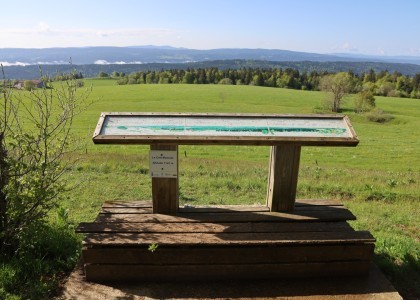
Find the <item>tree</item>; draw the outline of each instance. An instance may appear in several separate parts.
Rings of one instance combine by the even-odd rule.
[[[23,86],[25,90],[30,91],[31,91],[36,88],[36,84],[33,81],[29,80],[25,80],[24,82],[24,86]]]
[[[413,77],[412,82],[413,90],[418,91],[420,91],[420,74],[418,73]]]
[[[108,78],[109,76],[109,74],[105,72],[101,71],[98,73],[98,77],[101,78]]]
[[[331,93],[331,97],[328,101],[328,105],[332,112],[339,112],[341,108],[341,103],[344,96],[351,92],[353,85],[352,79],[348,73],[343,72],[339,72],[339,73],[331,75],[327,75],[323,76],[320,82],[320,86],[321,90]]]
[[[225,85],[232,85],[233,83],[231,79],[229,78],[225,78],[221,79],[218,83],[218,84]]]
[[[194,77],[192,73],[188,71],[186,71],[184,76],[182,82],[186,84],[192,84],[194,81]]]
[[[75,79],[71,79],[49,87],[45,84],[43,88],[24,93],[20,92],[12,93],[12,89],[4,87],[0,96],[0,240],[1,254],[14,253],[19,247],[22,236],[31,228],[44,223],[46,215],[56,204],[67,188],[64,175],[75,162],[65,155],[73,151],[78,144],[71,134],[71,129],[75,116],[86,108],[89,89],[80,93]]]
[[[372,110],[375,106],[375,98],[372,92],[368,90],[364,91],[362,91],[358,93],[355,97],[355,108],[356,112],[361,113],[359,112],[364,112]]]
[[[262,75],[261,74],[257,74],[253,76],[253,81],[252,81],[254,85],[259,86],[264,86],[264,79]]]

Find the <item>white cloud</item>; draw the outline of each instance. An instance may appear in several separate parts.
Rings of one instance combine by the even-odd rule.
[[[344,50],[351,52],[358,52],[359,50],[352,45],[347,41],[342,45],[341,49],[342,48]]]
[[[29,63],[21,62],[18,61],[14,62],[0,61],[0,64],[4,66],[25,66],[30,65]]]
[[[420,48],[410,48],[409,50],[409,54],[414,55],[420,55]]]
[[[384,49],[380,48],[377,49],[380,55],[386,55],[386,53]]]
[[[94,64],[103,65],[117,64],[121,65],[128,64],[143,64],[143,63],[139,61],[127,62],[121,61],[109,62],[106,60],[96,60],[94,63]]]
[[[173,39],[175,40],[179,35],[180,31],[164,28],[138,28],[116,29],[109,30],[107,29],[83,28],[76,29],[70,28],[56,28],[51,26],[45,22],[39,22],[36,27],[23,29],[21,28],[0,28],[0,48],[13,47],[37,47],[41,48],[52,47],[85,46],[102,46],[107,45],[122,46],[126,46],[144,44],[166,44],[166,41]]]
[[[37,30],[39,32],[46,32],[50,31],[50,26],[46,23],[42,21],[38,23]]]
[[[95,64],[102,65],[106,65],[110,64],[108,61],[104,60],[97,60],[93,63]]]

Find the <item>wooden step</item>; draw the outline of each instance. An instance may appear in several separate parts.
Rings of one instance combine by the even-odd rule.
[[[370,261],[339,261],[341,262],[317,263],[299,263],[277,264],[273,263],[265,264],[245,264],[237,265],[225,264],[219,265],[215,264],[183,265],[141,265],[135,264],[131,265],[115,264],[86,264],[85,269],[86,279],[90,281],[101,282],[105,282],[110,281],[114,282],[141,281],[186,281],[215,280],[245,279],[284,278],[319,277],[344,276],[353,276],[366,274],[369,271]]]
[[[351,212],[344,208],[340,207],[325,207],[321,209],[315,207],[310,209],[302,209],[296,208],[293,213],[269,212],[244,212],[222,213],[180,213],[176,215],[150,214],[110,214],[104,213],[98,215],[96,222],[118,222],[131,223],[154,222],[175,223],[206,222],[214,222],[218,223],[233,222],[291,222],[338,221],[355,220],[355,216]]]
[[[287,245],[283,246],[273,245],[268,246],[262,245],[249,247],[245,246],[233,246],[229,247],[221,246],[199,247],[166,247],[158,245],[156,250],[152,252],[146,247],[127,247],[123,244],[121,247],[107,248],[98,247],[94,248],[86,247],[82,250],[82,254],[85,261],[91,264],[134,264],[152,265],[195,264],[202,264],[206,262],[210,264],[242,264],[245,262],[249,264],[264,263],[319,262],[363,260],[370,260],[373,254],[374,245],[370,243],[365,244],[355,244],[335,245],[333,244],[307,245],[298,246],[294,245]]]
[[[148,200],[134,201],[124,201],[116,200],[114,201],[107,201],[103,203],[102,208],[148,208],[146,207],[152,208],[152,201]],[[264,205],[189,205],[185,206],[180,207],[181,210],[196,209],[203,209],[207,208],[211,209],[215,208],[231,210],[247,210],[251,209],[252,211],[257,208],[261,208],[268,209],[268,207]],[[296,206],[310,206],[314,205],[319,206],[343,206],[343,204],[335,200],[327,199],[297,199],[295,205]]]
[[[285,222],[281,223],[267,222],[263,222],[219,223],[199,223],[195,222],[189,223],[117,223],[113,222],[109,223],[100,223],[95,222],[91,223],[80,223],[75,232],[82,233],[223,233],[240,233],[253,232],[257,233],[270,232],[299,232],[354,231],[347,222],[313,222],[297,223]]]
[[[150,201],[109,201],[104,204],[95,222],[78,224],[77,232],[85,234],[82,252],[87,280],[98,281],[141,281],[212,280],[235,279],[310,277],[360,275],[367,273],[373,253],[375,238],[367,231],[355,231],[346,221],[355,219],[354,215],[342,205],[334,201],[324,200],[298,200],[294,211],[285,213],[271,212],[265,205],[237,206],[232,205],[184,207],[175,215],[153,214]]]
[[[366,231],[346,231],[342,232],[304,232],[282,233],[219,233],[215,234],[199,233],[135,233],[87,233],[82,245],[87,246],[97,245],[106,246],[119,246],[123,245],[130,246],[148,246],[152,244],[165,245],[201,246],[208,245],[256,245],[260,244],[271,245],[282,245],[293,244],[297,245],[306,244],[329,244],[333,243],[338,244],[358,243],[363,242],[372,243],[375,241],[372,235]]]

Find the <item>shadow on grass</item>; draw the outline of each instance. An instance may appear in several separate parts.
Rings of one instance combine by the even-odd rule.
[[[406,254],[402,260],[398,260],[391,256],[382,252],[381,254],[374,254],[374,261],[384,274],[392,283],[404,299],[413,300],[420,298],[420,265],[419,260],[410,254]]]

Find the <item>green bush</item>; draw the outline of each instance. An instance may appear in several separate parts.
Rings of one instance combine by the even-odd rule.
[[[355,110],[357,113],[364,112],[371,110],[375,107],[375,98],[372,92],[368,90],[366,91],[362,91],[355,95]]]
[[[384,111],[378,108],[376,108],[372,110],[365,115],[368,120],[372,122],[383,123],[391,121],[394,117],[390,114],[384,113]]]
[[[58,220],[50,224],[29,228],[22,233],[21,242],[21,246],[18,251],[10,257],[2,255],[0,258],[0,299],[47,299],[57,292],[57,288],[60,282],[73,268],[76,264],[81,252],[81,237],[74,233],[74,226],[58,215]]]
[[[227,85],[232,85],[233,83],[231,79],[229,78],[225,78],[221,79],[218,83],[218,84]]]

